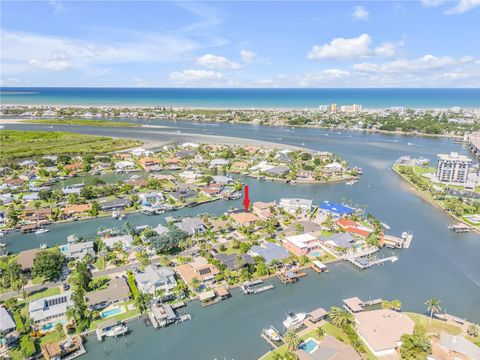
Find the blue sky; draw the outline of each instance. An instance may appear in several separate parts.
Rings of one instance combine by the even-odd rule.
[[[480,0],[426,0],[422,1],[320,2],[225,2],[41,1],[1,1],[1,86],[48,86],[201,87],[478,87],[480,83]]]

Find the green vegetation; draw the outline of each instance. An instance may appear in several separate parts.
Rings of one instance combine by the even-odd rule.
[[[412,335],[406,334],[402,335],[401,339],[402,343],[400,350],[401,355],[402,359],[411,360],[423,360],[427,359],[428,355],[432,353],[432,347],[430,341],[426,335],[425,330],[422,326],[416,326]]]
[[[55,295],[59,295],[60,293],[60,288],[58,287],[51,287],[50,288],[46,288],[46,289],[41,291],[32,293],[31,295],[26,298],[27,302],[29,302],[43,298]]]
[[[447,323],[441,320],[435,319],[431,319],[426,316],[420,314],[414,313],[406,313],[415,323],[418,326],[424,327],[428,334],[434,333],[438,333],[443,331],[448,333],[452,335],[459,335],[461,332],[461,328],[457,326]]]
[[[81,119],[30,119],[28,120],[24,120],[21,122],[30,123],[35,123],[53,125],[66,125],[85,126],[108,127],[139,127],[142,125],[133,123],[120,121],[103,120]]]
[[[115,139],[108,137],[61,132],[24,131],[10,130],[2,130],[0,133],[0,143],[2,144],[0,154],[0,162],[4,162],[15,159],[31,157],[37,157],[54,154],[59,155],[69,154],[70,155],[97,154],[115,151],[140,145],[141,142],[132,140],[122,139]]]
[[[57,280],[60,276],[62,272],[63,268],[66,263],[66,257],[57,249],[52,250],[43,250],[37,253],[35,257],[33,262],[32,275],[36,277],[36,276],[40,276],[49,281],[53,281]]]

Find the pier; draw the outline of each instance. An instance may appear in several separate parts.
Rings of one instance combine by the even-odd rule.
[[[401,235],[403,239],[404,236],[404,238],[403,248],[408,249],[410,246],[413,239],[413,234],[405,233]]]
[[[380,265],[387,262],[392,262],[392,263],[398,260],[398,256],[392,256],[379,259],[371,260],[365,258],[361,256],[356,257],[354,256],[349,256],[351,257],[346,257],[345,259],[360,269],[366,269],[371,267],[375,265]]]
[[[466,225],[467,224],[460,223],[456,223],[458,224],[450,225],[449,224],[448,229],[453,231],[456,233],[463,233],[472,231],[472,229],[471,227]]]
[[[253,280],[255,281],[250,281],[244,282],[241,286],[241,288],[244,294],[248,295],[252,294],[256,294],[273,289],[275,285],[271,284],[260,287],[256,287],[256,286],[261,284],[264,282],[260,280]]]

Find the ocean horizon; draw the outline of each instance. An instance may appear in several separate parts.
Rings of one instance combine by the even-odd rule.
[[[480,88],[273,88],[120,88],[98,87],[0,87],[0,104],[5,105],[56,105],[113,106],[163,106],[201,108],[249,108],[314,109],[321,105],[327,105],[333,103],[340,105],[360,104],[365,108],[371,109],[397,107],[413,108],[417,109],[458,107],[465,108],[480,108]]]

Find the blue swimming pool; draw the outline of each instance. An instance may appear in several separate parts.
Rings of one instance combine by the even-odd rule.
[[[47,331],[51,330],[55,327],[57,323],[65,324],[66,322],[65,320],[61,320],[56,322],[48,323],[42,325],[42,331]]]
[[[321,257],[323,254],[319,251],[315,251],[309,254],[312,256],[317,257]]]
[[[312,353],[318,348],[318,343],[313,338],[309,338],[309,339],[302,343],[299,347],[299,349],[311,354]]]
[[[100,314],[102,318],[105,318],[111,316],[116,315],[122,312],[120,308],[116,307],[116,308],[111,309],[103,312]]]

